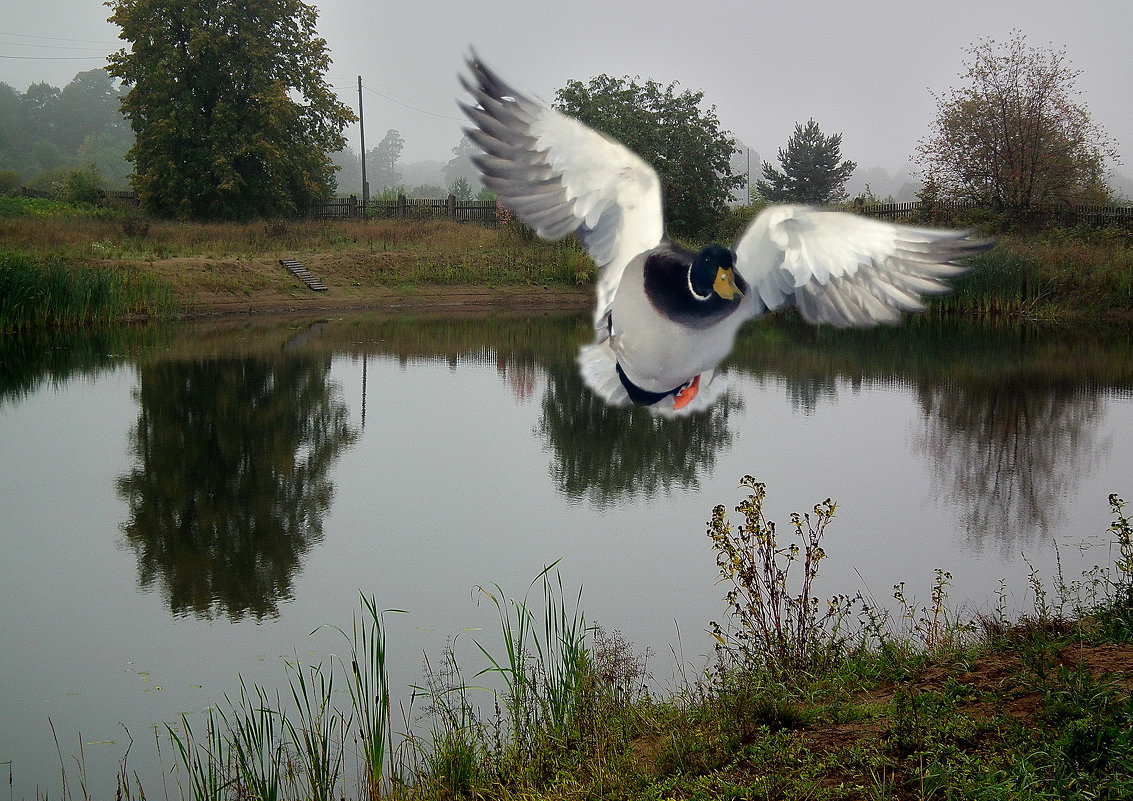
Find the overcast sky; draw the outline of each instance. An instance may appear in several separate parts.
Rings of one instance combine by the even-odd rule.
[[[1133,0],[1027,0],[885,1],[771,3],[712,0],[581,0],[541,3],[536,0],[317,0],[319,33],[327,40],[334,63],[327,77],[350,107],[357,109],[357,78],[361,75],[368,147],[373,147],[390,127],[398,129],[406,143],[401,160],[448,159],[460,138],[456,74],[470,45],[518,88],[547,100],[569,79],[585,80],[597,74],[638,76],[705,92],[724,128],[771,160],[798,122],[813,117],[825,133],[843,133],[842,155],[866,166],[901,167],[927,132],[936,108],[932,94],[958,85],[965,46],[987,36],[1005,42],[1016,27],[1035,45],[1064,45],[1074,66],[1082,71],[1078,86],[1095,119],[1119,145],[1123,173],[1133,175]],[[39,80],[62,88],[76,73],[104,65],[104,56],[122,44],[101,0],[0,0],[0,80],[21,91]],[[359,148],[356,127],[348,132],[353,148]]]

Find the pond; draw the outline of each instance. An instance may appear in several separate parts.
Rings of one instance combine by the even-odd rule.
[[[707,626],[726,612],[705,524],[718,502],[734,508],[745,473],[767,483],[767,513],[786,534],[788,517],[831,497],[839,506],[827,535],[818,595],[863,593],[885,606],[899,581],[919,606],[927,602],[936,568],[952,573],[949,608],[968,616],[1004,603],[1011,615],[1034,610],[1033,575],[1055,600],[1059,563],[1067,581],[1110,559],[1108,494],[1133,495],[1133,337],[1128,329],[1056,331],[915,320],[895,329],[847,333],[772,321],[746,327],[728,364],[730,391],[707,415],[664,421],[637,410],[607,408],[585,390],[573,366],[575,349],[588,335],[587,315],[529,315],[357,316],[320,319],[249,317],[89,333],[11,337],[0,343],[0,670],[0,762],[11,771],[14,799],[60,794],[64,773],[71,796],[109,797],[124,753],[152,796],[175,760],[164,725],[238,694],[241,680],[286,692],[285,660],[321,661],[341,652],[361,593],[399,614],[387,617],[390,680],[396,694],[421,680],[422,660],[452,648],[469,677],[486,665],[475,644],[495,642],[498,614],[476,587],[497,584],[515,599],[551,563],[590,621],[617,631],[648,659],[653,684],[661,693],[702,670],[713,652]]]

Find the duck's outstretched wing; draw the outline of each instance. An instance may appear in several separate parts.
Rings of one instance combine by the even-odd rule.
[[[901,314],[925,309],[920,296],[945,293],[950,290],[944,279],[960,275],[968,269],[955,263],[989,248],[993,242],[970,239],[966,231],[928,229],[893,224],[853,214],[793,205],[773,205],[759,214],[736,243],[737,269],[753,289],[745,298],[752,315],[794,304],[806,321],[844,327],[863,327],[899,321]]]
[[[472,158],[483,174],[484,183],[496,192],[501,203],[515,212],[541,236],[553,240],[575,231],[599,269],[596,321],[600,320],[609,307],[625,266],[635,255],[659,245],[663,236],[662,202],[659,178],[648,164],[622,144],[514,90],[474,54],[467,61],[469,76],[461,76],[462,84],[472,97],[475,105],[459,104],[474,126],[465,132],[485,152]]]

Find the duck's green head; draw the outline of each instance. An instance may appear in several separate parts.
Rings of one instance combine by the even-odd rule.
[[[689,280],[692,289],[696,296],[706,300],[714,293],[726,300],[737,300],[743,296],[735,281],[735,255],[730,249],[714,244],[706,247],[695,257],[690,267]]]

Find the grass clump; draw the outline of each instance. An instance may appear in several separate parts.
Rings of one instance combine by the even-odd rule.
[[[1008,234],[998,239],[994,249],[970,259],[971,272],[951,282],[956,292],[934,300],[934,308],[991,318],[1054,319],[1081,316],[1128,315],[1133,309],[1133,236],[1125,229],[1079,227],[1053,230],[1033,235]]]
[[[0,252],[0,332],[109,323],[133,315],[160,313],[170,305],[169,289],[142,273],[94,267],[69,267],[57,262],[39,262],[20,252]]]

